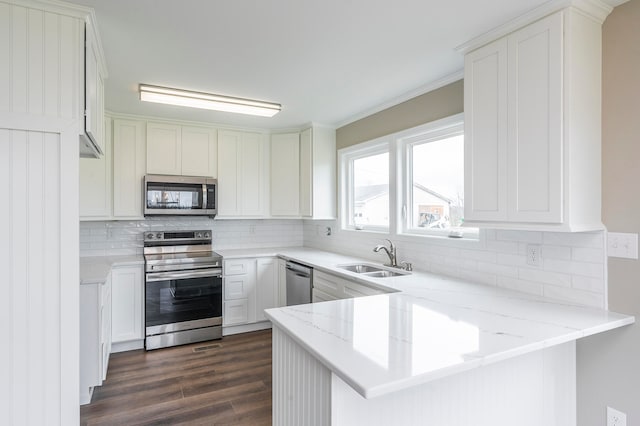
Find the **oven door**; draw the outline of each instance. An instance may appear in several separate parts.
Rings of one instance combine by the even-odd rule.
[[[222,324],[222,272],[220,268],[198,270],[150,273],[146,273],[145,294],[145,323],[147,336],[220,325]]]

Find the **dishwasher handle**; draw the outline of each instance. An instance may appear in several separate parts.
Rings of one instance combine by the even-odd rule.
[[[296,275],[307,278],[311,277],[311,273],[312,269],[308,267],[295,263],[291,262],[287,262],[286,267],[287,271],[290,271],[295,273]]]

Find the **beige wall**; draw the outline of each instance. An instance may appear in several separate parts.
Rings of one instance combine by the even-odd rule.
[[[602,208],[603,220],[609,231],[618,232],[640,233],[640,0],[632,0],[614,9],[605,22],[603,29],[603,121]],[[606,424],[605,410],[608,405],[626,413],[629,426],[640,425],[640,325],[636,324],[627,328],[578,341],[578,426],[602,426]],[[609,309],[635,315],[640,323],[640,261],[609,258],[608,267],[609,299]]]
[[[336,144],[339,149],[426,123],[463,112],[463,82],[460,80],[402,103],[337,129],[336,136]]]

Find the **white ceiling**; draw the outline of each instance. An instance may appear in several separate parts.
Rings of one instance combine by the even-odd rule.
[[[460,71],[463,66],[463,56],[454,51],[455,47],[547,1],[545,0],[393,0],[166,0],[70,0],[95,9],[107,63],[109,76],[106,82],[106,109],[117,112],[267,129],[295,128],[310,122],[340,126],[408,93],[416,93],[430,84]],[[254,117],[139,102],[137,92],[139,82],[281,103],[282,111],[272,118]]]

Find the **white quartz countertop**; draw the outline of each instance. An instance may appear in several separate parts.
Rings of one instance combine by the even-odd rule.
[[[634,317],[592,308],[575,306],[513,291],[422,272],[415,272],[410,275],[388,278],[366,278],[339,268],[338,265],[360,261],[367,264],[373,262],[307,248],[267,249],[268,255],[276,255],[306,264],[321,270],[370,283],[395,293],[265,310],[269,319],[365,398],[372,398],[492,363],[633,323]],[[241,257],[259,256],[256,251],[245,250]]]
[[[110,270],[114,267],[122,266],[143,265],[144,263],[144,259],[142,255],[132,255],[128,256],[102,256],[80,257],[80,285],[89,284],[102,283],[106,280]]]

